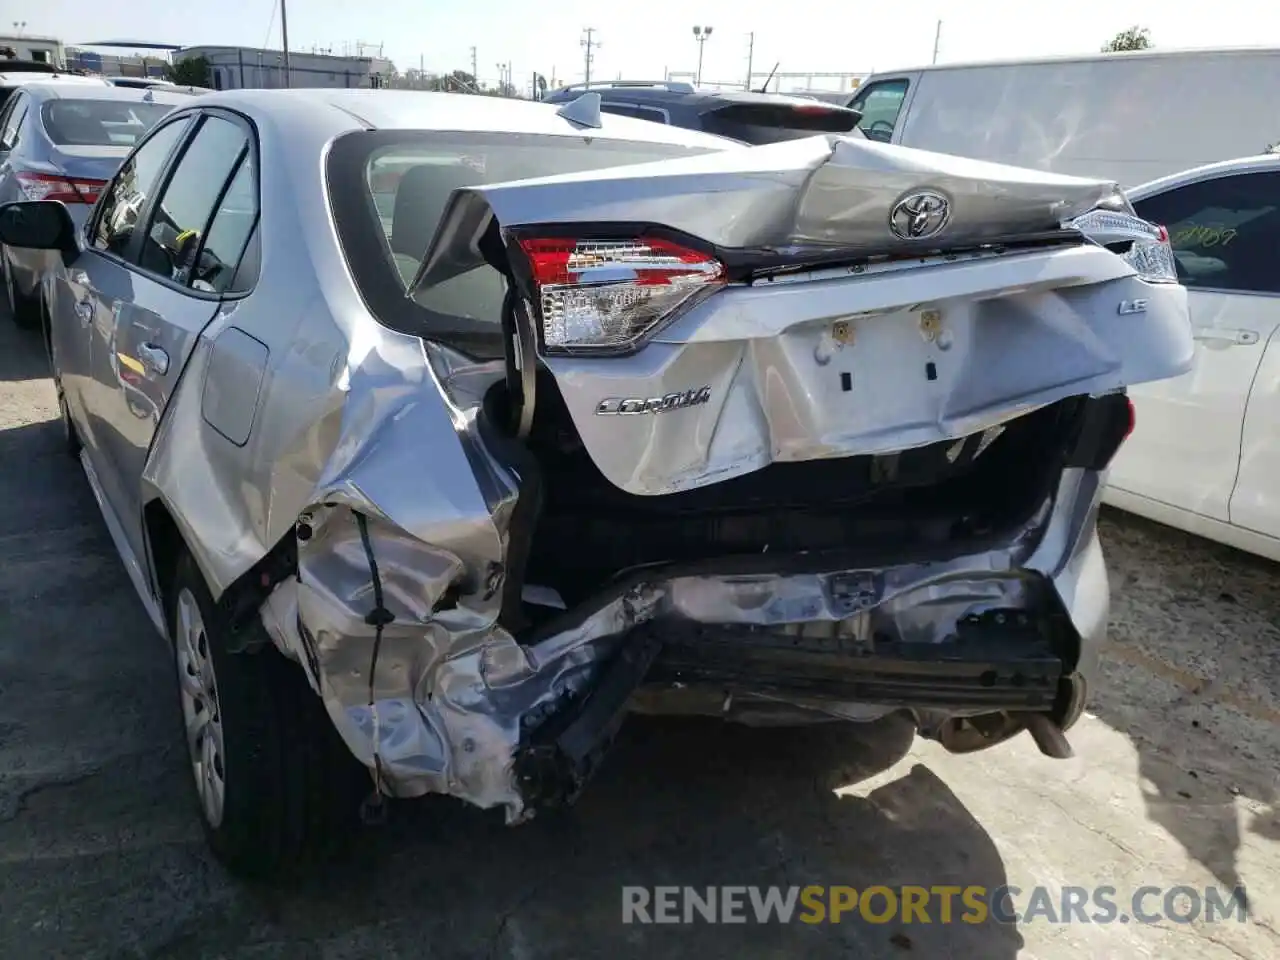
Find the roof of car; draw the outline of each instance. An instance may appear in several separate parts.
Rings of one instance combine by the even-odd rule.
[[[550,104],[518,99],[455,93],[438,93],[402,90],[338,89],[258,89],[218,91],[200,97],[200,106],[218,106],[283,117],[303,107],[330,107],[334,129],[406,129],[569,135],[585,135],[583,130],[557,114],[564,103]],[[693,147],[728,148],[733,143],[714,135],[613,115],[602,116],[602,127],[584,131],[590,137],[667,143]]]
[[[62,73],[22,72],[7,72],[0,68],[0,86],[26,86],[32,84],[70,84],[81,86],[108,88],[112,86],[100,77],[91,77]]]
[[[1135,59],[1189,59],[1201,56],[1242,56],[1277,53],[1277,48],[1256,46],[1232,46],[1228,47],[1182,48],[1156,48],[1128,51],[1104,51],[1085,53],[1046,55],[1024,58],[1004,58],[985,60],[948,62],[911,66],[895,69],[877,71],[868,78],[879,79],[888,75],[922,72],[940,72],[991,67],[1014,67]]]
[[[1255,155],[1216,162],[1177,172],[1134,187],[1125,192],[1132,199],[1140,199],[1181,185],[1214,178],[1244,173],[1280,171],[1280,154],[1273,153]]]
[[[608,83],[590,87],[590,92],[598,93],[605,99],[621,99],[639,103],[648,102],[677,103],[692,107],[722,105],[728,103],[776,104],[803,105],[812,106],[815,100],[806,96],[754,91],[723,91],[704,89],[691,89],[684,85],[636,85],[632,84],[610,85]],[[547,99],[561,103],[588,92],[585,87],[563,87],[547,93]]]
[[[24,85],[24,91],[41,100],[50,100],[62,98],[100,100],[123,102],[152,102],[164,105],[175,106],[190,103],[190,96],[167,90],[127,88],[108,84],[83,86],[41,82]]]

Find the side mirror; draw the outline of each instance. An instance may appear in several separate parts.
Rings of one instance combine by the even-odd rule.
[[[75,224],[65,206],[59,201],[41,200],[12,202],[0,206],[0,244],[19,248],[59,250],[68,263],[79,254]]]

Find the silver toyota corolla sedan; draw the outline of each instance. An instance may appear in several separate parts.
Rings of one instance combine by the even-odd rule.
[[[65,266],[50,285],[53,365],[69,448],[82,464],[141,599],[170,646],[194,779],[210,844],[233,870],[262,875],[292,868],[326,847],[358,809],[376,816],[384,798],[448,793],[517,821],[578,797],[627,711],[706,713],[748,723],[868,721],[900,710],[951,751],[976,751],[1027,730],[1046,754],[1068,755],[1064,733],[1081,713],[1107,619],[1108,585],[1093,523],[1106,465],[1133,426],[1125,385],[1181,374],[1193,357],[1186,302],[1163,229],[1135,218],[1113,184],[1054,176],[826,134],[757,148],[600,112],[598,94],[557,106],[459,95],[379,91],[237,91],[202,97],[167,117],[130,153],[81,231],[58,202],[0,207],[0,242],[59,251]]]
[[[78,228],[82,226],[101,189],[136,142],[175,105],[189,102],[189,94],[117,88],[105,83],[69,82],[64,77],[60,82],[26,83],[10,95],[0,113],[0,203],[28,199],[61,200]],[[6,286],[11,317],[22,326],[34,326],[41,318],[40,279],[47,270],[57,268],[56,257],[43,250],[26,250],[6,245],[0,248],[0,265]]]

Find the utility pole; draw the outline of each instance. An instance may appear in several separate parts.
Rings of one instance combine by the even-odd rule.
[[[935,41],[933,50],[932,63],[936,64],[939,51],[940,38],[943,22],[940,18],[937,22],[935,34]]]
[[[747,61],[746,82],[744,86],[744,90],[749,92],[752,88],[753,52],[754,46],[754,31],[748,34],[748,50]]]
[[[286,0],[280,0],[280,9],[282,33],[283,60],[284,74],[284,88],[290,87],[290,59],[287,24]]]
[[[478,68],[477,63],[477,49],[475,45],[470,48],[471,56],[472,74],[473,82],[476,88],[474,92],[479,92]]]
[[[593,59],[593,48],[598,49],[601,44],[599,40],[595,38],[596,28],[586,27],[581,42],[585,50],[584,61],[584,86],[589,89],[591,81],[591,74]]]

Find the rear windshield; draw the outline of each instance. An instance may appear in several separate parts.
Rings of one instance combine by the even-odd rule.
[[[43,126],[50,140],[56,145],[77,146],[131,146],[174,107],[166,104],[94,99],[58,99],[48,101],[42,106],[41,115]]]
[[[660,160],[707,152],[703,149],[660,143],[624,142],[568,136],[432,133],[401,131],[369,131],[349,134],[337,140],[328,158],[327,185],[342,247],[365,301],[380,321],[395,329],[446,341],[475,356],[491,360],[502,356],[501,311],[506,282],[498,272],[485,265],[449,280],[411,300],[405,295],[453,191],[458,188]]]
[[[835,133],[859,136],[856,126],[859,114],[840,107],[815,102],[811,104],[736,103],[703,114],[702,120],[705,131],[755,145],[813,136],[820,133]]]

